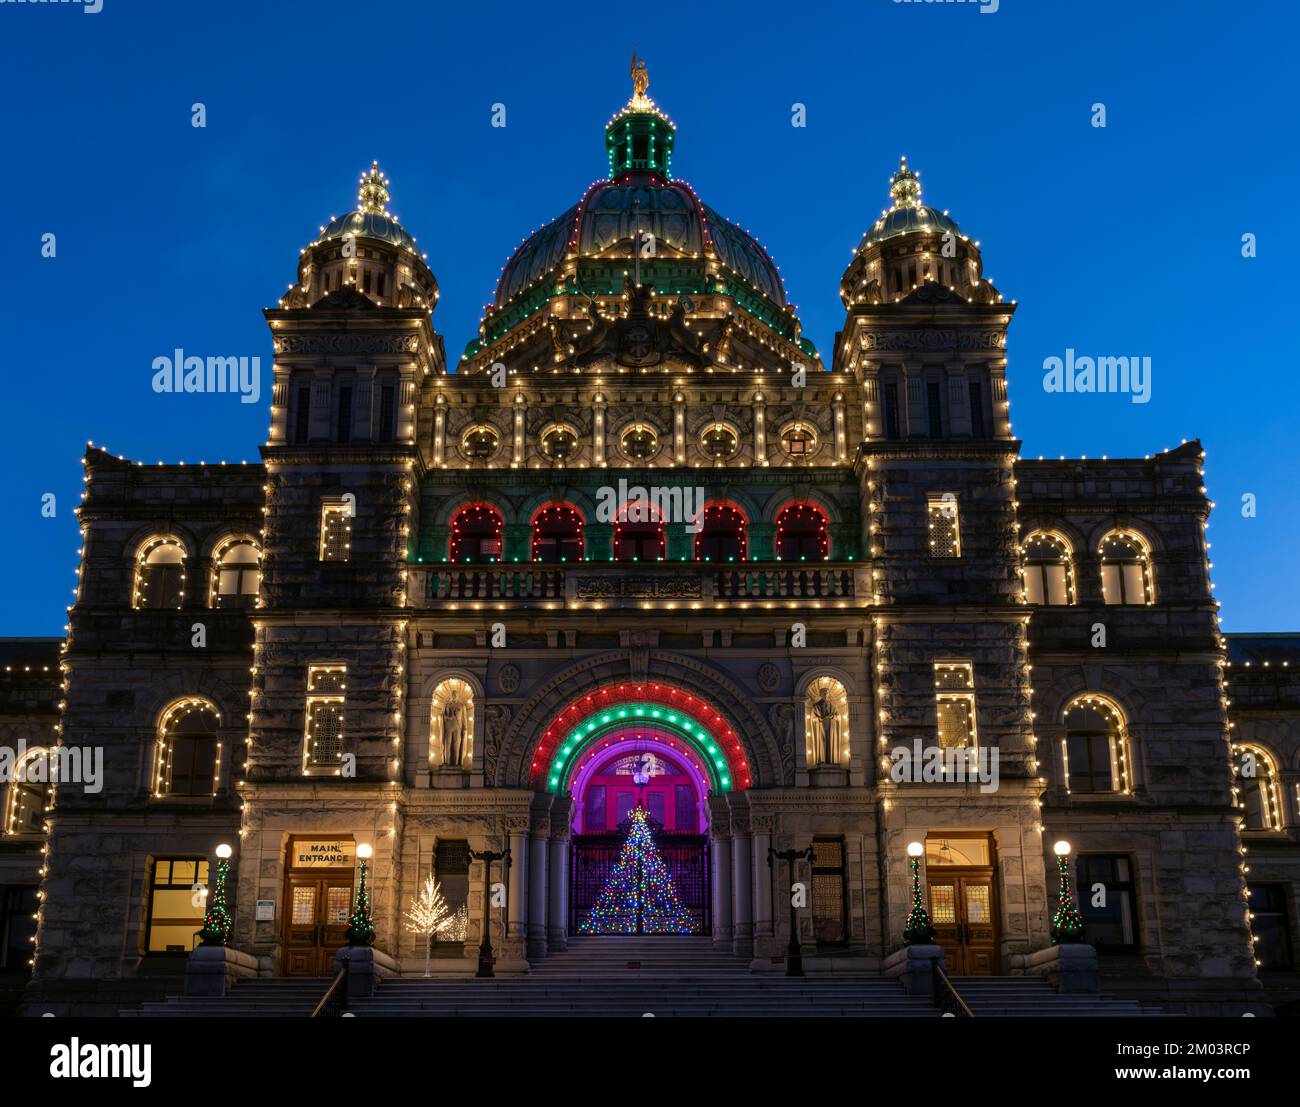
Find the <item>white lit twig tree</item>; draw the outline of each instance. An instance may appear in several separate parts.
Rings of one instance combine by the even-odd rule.
[[[430,977],[431,948],[433,937],[453,918],[453,914],[441,894],[440,887],[431,873],[426,879],[419,896],[412,899],[410,908],[404,913],[407,930],[424,935],[426,943],[426,958],[424,976]]]

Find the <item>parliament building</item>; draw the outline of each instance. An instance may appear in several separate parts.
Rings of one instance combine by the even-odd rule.
[[[1026,459],[1011,428],[1011,383],[1008,337],[1016,305],[986,278],[979,244],[950,214],[923,201],[920,178],[904,158],[839,283],[844,322],[828,352],[810,342],[765,247],[674,175],[675,125],[647,94],[644,70],[604,132],[605,176],[513,251],[475,336],[452,366],[436,327],[436,264],[388,210],[389,183],[376,164],[362,175],[356,209],[328,222],[300,252],[294,285],[265,313],[274,358],[268,434],[258,464],[140,463],[92,444],[85,452],[80,561],[64,639],[0,639],[0,744],[13,768],[0,788],[0,897],[5,993],[15,1010],[106,1013],[175,991],[201,926],[218,843],[230,844],[231,943],[263,977],[329,977],[352,909],[359,860],[366,856],[377,959],[402,975],[472,976],[486,925],[501,974],[526,974],[599,932],[657,933],[649,914],[609,919],[595,907],[637,815],[653,829],[679,912],[658,942],[701,941],[758,972],[780,972],[790,939],[790,885],[807,889],[794,922],[808,974],[877,973],[901,943],[912,900],[909,846],[922,843],[925,900],[952,976],[1017,976],[1052,940],[1061,841],[1104,989],[1179,1011],[1267,1014],[1300,996],[1300,635],[1225,636],[1212,590],[1204,454],[1196,441],[1142,458]],[[429,944],[403,918],[430,875],[452,914]],[[83,781],[99,750],[102,779]]]

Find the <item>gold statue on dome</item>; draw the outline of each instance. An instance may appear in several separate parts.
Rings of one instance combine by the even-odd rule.
[[[634,84],[634,99],[645,99],[649,83],[648,71],[643,59],[639,60],[634,49],[629,72]]]

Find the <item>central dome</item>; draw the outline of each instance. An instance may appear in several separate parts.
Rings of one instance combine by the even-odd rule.
[[[591,187],[581,201],[527,238],[505,265],[493,302],[499,309],[547,275],[561,270],[567,260],[578,258],[632,258],[632,243],[648,234],[653,236],[656,257],[697,258],[712,257],[780,309],[788,305],[779,273],[767,252],[751,235],[701,201],[685,181],[660,179],[652,174],[630,172],[616,180],[599,182]]]
[[[478,369],[490,350],[497,356],[534,347],[529,338],[541,319],[586,319],[586,303],[596,304],[604,318],[616,319],[626,314],[625,282],[652,290],[651,314],[666,318],[678,304],[696,320],[749,320],[741,330],[758,326],[750,335],[736,338],[743,345],[767,346],[788,362],[818,359],[814,345],[802,337],[800,321],[787,297],[778,268],[764,248],[751,234],[704,203],[688,183],[670,175],[676,130],[671,120],[645,93],[649,77],[633,63],[634,96],[605,126],[608,178],[593,183],[577,203],[527,237],[506,262],[475,339],[465,348],[466,369]],[[561,348],[567,344],[567,333],[554,339]],[[735,365],[754,364],[741,353]]]

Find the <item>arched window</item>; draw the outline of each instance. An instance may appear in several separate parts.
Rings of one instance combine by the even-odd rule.
[[[137,559],[133,600],[133,606],[138,609],[153,610],[180,608],[184,593],[184,549],[176,539],[161,537],[150,540],[141,546]]]
[[[496,454],[501,439],[495,428],[485,425],[479,425],[469,429],[462,437],[461,450],[466,459],[472,461],[487,461]]]
[[[827,517],[820,508],[808,503],[796,503],[785,507],[777,517],[777,536],[776,540],[777,558],[783,561],[825,561],[829,555],[829,534]]]
[[[616,525],[614,539],[614,560],[619,561],[661,561],[665,555],[665,540],[662,522],[656,519],[643,520],[620,518]]]
[[[620,440],[620,447],[625,456],[632,461],[648,461],[654,458],[659,450],[659,437],[652,428],[643,424],[635,424],[623,431]]]
[[[780,435],[782,449],[787,458],[797,461],[808,458],[816,451],[817,441],[815,431],[806,424],[796,423],[785,428]]]
[[[1088,695],[1076,698],[1066,709],[1063,720],[1066,730],[1063,751],[1067,788],[1071,793],[1128,793],[1132,790],[1129,744],[1125,720],[1119,709],[1110,701],[1099,696]]]
[[[476,563],[501,561],[503,521],[500,511],[488,504],[472,504],[461,508],[452,519],[449,546],[449,559],[455,563]]]
[[[214,706],[208,700],[189,698],[172,705],[165,713],[159,728],[154,790],[156,796],[210,796],[216,794],[220,754],[220,743],[216,733],[221,719]]]
[[[1233,746],[1233,763],[1236,780],[1234,787],[1239,805],[1244,808],[1244,829],[1281,831],[1283,827],[1276,765],[1271,755],[1262,746],[1243,744]]]
[[[560,425],[552,428],[544,432],[541,438],[541,448],[543,455],[554,461],[561,462],[573,457],[579,449],[579,440],[576,430],[566,425]]]
[[[218,608],[242,608],[256,605],[260,583],[260,553],[256,545],[249,539],[235,539],[218,549],[214,560],[214,572],[212,606]]]
[[[584,523],[581,514],[569,504],[550,504],[539,510],[533,518],[531,556],[534,562],[575,562],[584,559]]]
[[[1102,540],[1099,551],[1101,563],[1102,589],[1105,603],[1109,605],[1146,605],[1154,602],[1152,574],[1149,551],[1144,540],[1132,532],[1117,531],[1109,534]]]
[[[13,766],[5,810],[4,831],[6,835],[32,835],[45,833],[45,815],[49,809],[51,793],[49,749],[40,748],[27,751],[24,757]]]
[[[697,561],[714,562],[733,562],[747,560],[746,520],[740,509],[728,504],[714,504],[704,508],[702,526],[695,540],[695,557]]]
[[[1075,601],[1069,544],[1057,535],[1040,532],[1029,536],[1021,547],[1026,601],[1031,604],[1048,605],[1068,605]]]
[[[725,424],[717,423],[706,428],[700,437],[701,448],[706,457],[716,460],[726,460],[736,455],[739,449],[739,442],[735,431]]]

